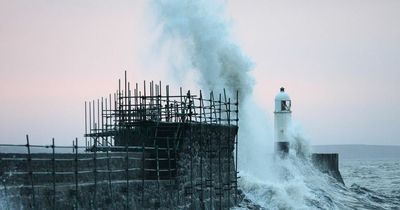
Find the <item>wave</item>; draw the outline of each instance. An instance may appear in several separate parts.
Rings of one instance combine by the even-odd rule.
[[[396,192],[390,195],[383,193],[377,192],[355,184],[347,187],[337,181],[333,178],[327,175],[322,173],[311,164],[309,160],[305,159],[299,159],[293,155],[284,160],[275,159],[272,165],[265,167],[265,173],[261,176],[256,176],[244,172],[240,173],[239,185],[243,198],[243,202],[236,209],[400,209],[400,195]]]

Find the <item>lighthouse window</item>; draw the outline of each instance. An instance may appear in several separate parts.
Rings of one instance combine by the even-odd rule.
[[[289,100],[287,101],[282,101],[281,104],[281,110],[284,111],[290,111],[290,101]]]

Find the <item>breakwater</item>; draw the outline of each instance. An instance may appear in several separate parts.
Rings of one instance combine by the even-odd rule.
[[[1,192],[3,209],[51,209],[55,208],[108,209],[211,209],[228,208],[234,205],[239,198],[237,191],[237,179],[236,166],[234,160],[234,148],[237,131],[237,126],[169,123],[168,129],[173,130],[180,129],[180,137],[170,142],[166,131],[164,138],[159,138],[155,145],[132,146],[101,148],[92,152],[78,152],[80,147],[75,145],[75,153],[52,153],[53,145],[47,145],[48,153],[0,153],[0,174],[3,186]],[[143,142],[153,142],[151,138]]]

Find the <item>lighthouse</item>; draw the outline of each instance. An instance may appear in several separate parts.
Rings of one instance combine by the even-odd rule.
[[[284,87],[280,87],[280,92],[276,95],[275,100],[274,123],[275,145],[275,151],[279,156],[284,157],[288,154],[289,150],[289,144],[288,129],[291,122],[291,100],[289,96],[285,91]]]

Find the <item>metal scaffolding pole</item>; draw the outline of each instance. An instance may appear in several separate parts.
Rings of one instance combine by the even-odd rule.
[[[27,170],[28,172],[31,185],[31,192],[32,200],[31,207],[32,209],[36,209],[36,202],[35,193],[34,184],[33,175],[32,166],[31,149],[29,141],[29,137],[30,136],[26,135],[26,145],[28,154],[27,165]]]
[[[53,186],[52,207],[54,209],[56,209],[56,175],[55,158],[55,140],[56,139],[52,138],[52,146],[51,144],[52,152],[52,160],[51,158],[52,164],[52,188]]]
[[[75,151],[75,156],[74,160],[75,164],[75,209],[78,209],[79,191],[78,193],[78,137],[77,139],[76,137],[75,142],[73,146]]]

